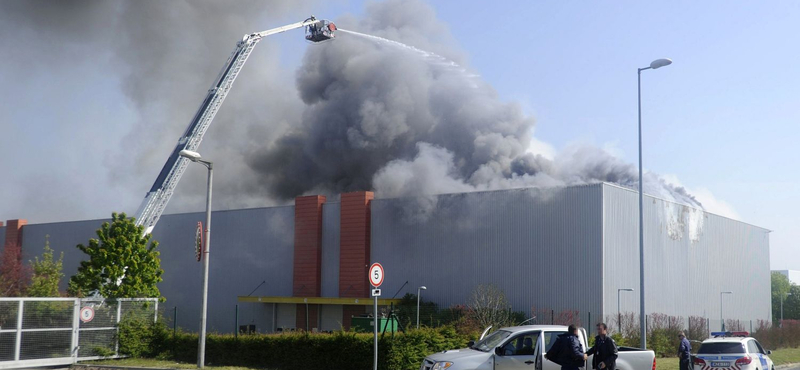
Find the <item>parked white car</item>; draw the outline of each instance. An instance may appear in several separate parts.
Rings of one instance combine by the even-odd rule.
[[[430,355],[423,360],[419,370],[559,370],[560,366],[543,358],[546,353],[552,346],[558,336],[567,332],[567,326],[543,325],[532,325],[504,328],[500,329],[467,348],[446,351]],[[617,362],[617,370],[655,370],[655,356],[653,351],[634,348],[620,347]],[[585,350],[588,350],[585,330],[581,327],[579,338]],[[591,364],[592,357],[588,357],[588,364]]]
[[[757,340],[749,336],[749,332],[711,332],[712,338],[703,341],[697,353],[693,358],[694,370],[774,370],[774,363],[769,357],[771,351],[764,349]]]

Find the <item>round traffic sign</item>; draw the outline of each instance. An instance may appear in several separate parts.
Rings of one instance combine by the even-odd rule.
[[[93,308],[89,306],[86,306],[80,309],[80,320],[85,323],[92,321],[95,315],[95,312]]]
[[[375,287],[379,287],[382,283],[384,279],[384,269],[380,263],[373,263],[370,268],[369,273],[369,279],[371,284]]]

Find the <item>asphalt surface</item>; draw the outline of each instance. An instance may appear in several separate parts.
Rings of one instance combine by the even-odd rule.
[[[795,364],[788,367],[783,367],[775,370],[800,370],[800,364]]]

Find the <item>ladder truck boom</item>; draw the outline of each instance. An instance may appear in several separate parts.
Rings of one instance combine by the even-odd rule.
[[[180,179],[188,164],[188,159],[179,156],[181,150],[196,151],[200,144],[204,135],[231,88],[235,80],[254,48],[260,40],[267,36],[299,28],[306,27],[306,39],[312,42],[320,42],[332,39],[336,28],[333,23],[325,20],[319,20],[312,16],[304,21],[260,32],[245,35],[236,45],[202,102],[199,108],[164,165],[161,171],[136,212],[135,224],[144,226],[144,235],[151,233],[167,205]]]

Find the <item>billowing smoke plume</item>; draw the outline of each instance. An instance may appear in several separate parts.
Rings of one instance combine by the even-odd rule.
[[[309,49],[297,76],[297,85],[305,106],[301,124],[288,134],[249,158],[250,166],[260,174],[275,197],[288,198],[310,192],[336,193],[355,190],[374,189],[379,197],[385,197],[499,189],[530,186],[558,186],[605,181],[630,186],[637,186],[638,173],[634,167],[596,147],[584,146],[567,148],[551,160],[529,150],[535,120],[523,113],[518,104],[501,101],[491,87],[457,68],[448,68],[397,45],[341,31],[336,41]],[[390,0],[369,6],[363,19],[341,19],[338,27],[409,44],[438,54],[460,58],[446,46],[452,44],[449,34],[429,6],[417,1]],[[650,175],[645,182],[647,192],[684,203],[700,205],[681,188],[672,187],[655,175]]]
[[[317,2],[285,0],[224,2],[213,0],[182,1],[10,0],[0,2],[0,49],[6,50],[0,80],[14,88],[0,94],[9,107],[7,119],[0,119],[2,131],[19,133],[0,140],[6,158],[16,158],[4,172],[14,173],[18,189],[11,188],[0,197],[5,218],[25,217],[37,222],[92,217],[108,217],[111,211],[135,211],[238,40],[245,34],[303,20],[310,15]],[[302,30],[264,39],[255,50],[204,139],[199,152],[216,162],[215,209],[275,204],[275,200],[263,188],[246,164],[245,154],[281,136],[285,127],[295,126],[303,107],[294,89],[293,66],[283,66],[278,40],[290,38],[298,45],[304,44]],[[167,212],[203,209],[205,184],[203,171],[190,167],[180,184]],[[47,164],[46,158],[58,158],[57,163]],[[49,191],[43,194],[41,184],[48,184]]]
[[[571,147],[551,158],[531,150],[533,120],[516,103],[500,101],[495,91],[472,72],[463,71],[466,61],[444,23],[438,21],[431,7],[418,0],[368,3],[364,16],[333,19],[342,28],[401,42],[419,50],[341,31],[335,41],[309,46],[298,71],[281,64],[277,37],[303,38],[299,31],[263,40],[250,58],[201,145],[200,153],[215,161],[215,209],[288,203],[293,196],[309,193],[337,194],[344,191],[374,189],[380,197],[430,194],[528,186],[557,186],[606,180],[634,187],[638,181],[635,168],[599,149],[586,146]],[[304,19],[315,9],[315,2],[241,0],[236,2],[200,1],[159,1],[7,0],[0,3],[0,47],[9,52],[0,79],[14,87],[3,96],[16,113],[0,121],[0,127],[33,127],[37,124],[49,129],[19,135],[0,140],[3,150],[19,159],[18,186],[0,197],[9,218],[26,217],[36,221],[105,217],[113,210],[135,210],[235,44],[245,34]],[[167,212],[201,209],[204,201],[204,172],[190,168],[178,188]],[[691,196],[652,175],[646,178],[646,191],[668,199],[697,204]],[[52,164],[24,153],[42,153],[46,145]],[[43,195],[40,184],[60,185]]]

